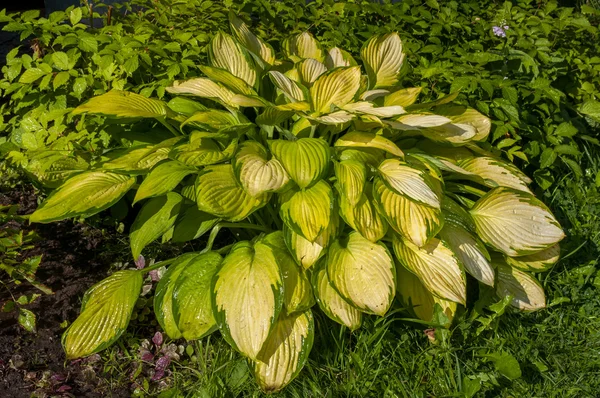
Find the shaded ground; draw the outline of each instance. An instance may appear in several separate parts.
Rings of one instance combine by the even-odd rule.
[[[38,278],[54,291],[54,295],[43,295],[39,300],[27,307],[37,315],[37,334],[28,333],[18,325],[14,314],[0,314],[0,397],[30,397],[35,390],[40,397],[46,394],[67,393],[80,397],[130,396],[127,390],[112,391],[95,376],[101,373],[101,364],[93,357],[84,361],[65,363],[65,356],[60,343],[61,323],[65,320],[73,321],[78,313],[81,298],[85,290],[93,284],[106,276],[109,262],[103,249],[106,240],[100,231],[89,226],[70,222],[61,222],[47,225],[34,225],[41,239],[34,249],[25,252],[25,256],[43,254],[42,261],[37,274]],[[32,191],[18,190],[6,194],[0,193],[0,204],[19,204],[21,214],[31,213],[36,206],[36,198]],[[27,293],[37,293],[36,289],[26,283],[11,293],[16,296]],[[0,293],[0,303],[10,299],[10,293],[4,288]],[[0,278],[7,279],[4,273]]]

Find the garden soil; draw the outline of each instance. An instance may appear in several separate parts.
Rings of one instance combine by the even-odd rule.
[[[36,276],[54,291],[54,295],[45,295],[27,307],[37,315],[37,334],[29,333],[19,326],[14,313],[0,313],[0,397],[15,398],[38,396],[111,397],[129,397],[129,388],[102,385],[101,364],[97,355],[83,360],[67,361],[60,342],[63,329],[60,325],[66,320],[72,322],[78,314],[81,299],[85,290],[98,281],[106,277],[110,262],[103,253],[103,244],[106,240],[100,231],[89,226],[70,222],[62,222],[46,225],[25,226],[28,230],[34,229],[40,237],[34,248],[25,252],[23,256],[44,255]],[[37,199],[33,191],[24,189],[0,194],[0,204],[20,204],[19,214],[30,214],[37,206]],[[20,294],[40,293],[28,283],[24,283],[11,293],[17,298]],[[10,294],[5,288],[0,293],[0,304],[10,299]],[[5,273],[0,278],[7,280]],[[0,228],[11,227],[6,225]]]

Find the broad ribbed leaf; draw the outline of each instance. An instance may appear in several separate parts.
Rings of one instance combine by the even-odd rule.
[[[525,271],[534,272],[538,272],[545,271],[552,267],[560,258],[560,245],[557,243],[549,248],[533,254],[519,257],[505,257],[507,264]]]
[[[351,205],[355,205],[361,198],[363,193],[367,178],[367,169],[364,163],[354,160],[346,160],[334,163],[336,178],[340,193],[344,195],[346,199]]]
[[[357,202],[353,204],[349,202],[343,194],[340,195],[339,202],[340,214],[346,223],[365,238],[373,242],[377,242],[385,236],[388,230],[388,224],[378,210],[373,200],[372,193],[372,187],[370,183],[366,186],[365,191]]]
[[[327,71],[327,69],[324,64],[320,62],[315,59],[310,58],[304,60],[300,62],[296,65],[301,83],[306,87],[310,88],[317,78]]]
[[[175,161],[170,161],[161,164],[154,168],[143,181],[138,189],[133,204],[139,201],[148,198],[162,195],[171,191],[188,175],[196,172],[196,169],[187,166]]]
[[[240,94],[251,95],[256,95],[256,93],[252,87],[244,80],[232,74],[232,73],[225,69],[207,66],[199,66],[199,69],[210,79],[214,81],[222,84],[236,93]]]
[[[302,312],[308,309],[314,305],[314,298],[310,281],[305,271],[298,266],[291,255],[286,245],[282,231],[278,231],[269,234],[260,240],[261,243],[270,247],[279,266],[284,284],[284,302],[283,307],[287,315],[297,312]]]
[[[194,204],[187,207],[181,211],[179,216],[175,223],[173,232],[172,241],[175,242],[186,242],[198,238],[213,228],[220,220],[219,218],[199,210],[194,202]]]
[[[330,157],[329,146],[325,140],[314,138],[302,138],[296,141],[274,140],[268,141],[269,147],[274,157],[279,160],[293,181],[301,188],[306,188],[325,176],[328,170]]]
[[[189,124],[203,128],[216,133],[225,128],[236,126],[246,127],[244,126],[248,124],[248,120],[239,113],[235,114],[225,111],[213,109],[206,110],[197,112],[188,118],[181,124],[180,128],[183,129],[183,127]]]
[[[207,78],[195,78],[185,81],[175,81],[172,86],[166,88],[166,91],[172,94],[180,94],[191,95],[206,98],[208,98],[226,105],[232,105],[231,100],[235,93],[221,84],[214,82]]]
[[[330,125],[334,125],[338,126],[349,122],[356,118],[356,116],[348,112],[341,110],[324,115],[318,117],[306,116],[308,119],[319,123],[320,124]],[[340,129],[342,130],[345,128],[343,127]]]
[[[314,111],[320,114],[329,113],[333,110],[332,106],[342,107],[352,101],[353,98],[359,88],[360,82],[360,67],[356,66],[355,67],[339,68],[334,69],[320,76],[314,83],[310,90],[310,94]]]
[[[378,178],[376,177],[373,188],[373,195],[379,206],[385,218],[393,229],[407,239],[419,247],[424,246],[431,238],[437,234],[442,227],[443,223],[443,217],[440,209],[418,203],[402,195],[398,194],[389,188]]]
[[[407,196],[411,199],[435,208],[440,208],[441,204],[442,190],[440,183],[425,171],[412,167],[405,162],[395,159],[387,159],[379,165],[378,171],[385,183],[397,193]]]
[[[358,309],[346,302],[332,286],[327,275],[327,270],[323,261],[317,270],[313,274],[312,280],[313,284],[313,289],[317,303],[321,309],[328,317],[353,331],[359,328],[362,323],[362,314]]]
[[[236,244],[224,260],[213,281],[213,302],[214,314],[222,334],[233,347],[249,358],[256,359],[281,311],[284,297],[284,288],[283,279],[278,265],[271,248],[259,242],[253,246],[250,242],[243,241]]]
[[[229,15],[230,26],[232,31],[238,40],[251,52],[262,60],[262,62],[268,65],[273,65],[276,61],[274,52],[271,46],[252,33],[246,24],[231,11],[230,10]]]
[[[397,33],[389,33],[387,34],[374,36],[366,42],[361,50],[361,57],[364,63],[369,79],[369,89],[394,86],[399,82],[400,71],[404,58],[404,54],[402,51],[402,43]]]
[[[177,279],[186,268],[199,254],[195,253],[187,253],[176,258],[174,262],[170,265],[165,273],[161,278],[156,288],[153,306],[157,321],[166,334],[172,339],[177,339],[182,337],[180,330],[178,328],[177,323],[174,317],[173,306],[173,292]]]
[[[464,305],[466,302],[466,280],[465,275],[459,264],[459,260],[452,250],[442,241],[436,238],[432,238],[427,244],[420,248],[410,242],[394,236],[394,240],[393,245],[396,256],[407,269],[416,275],[427,289],[439,298],[459,303]]]
[[[274,85],[280,90],[281,90],[288,99],[293,102],[302,101],[306,101],[308,97],[307,94],[306,88],[302,87],[300,84],[290,79],[279,71],[272,71],[268,73]]]
[[[398,146],[388,139],[375,133],[355,131],[351,131],[340,138],[335,143],[335,147],[343,147],[366,148],[380,149],[400,158],[405,156]]]
[[[307,310],[306,312],[280,317],[274,326],[271,334],[265,343],[257,361],[253,361],[253,369],[255,377],[262,390],[269,393],[279,391],[292,381],[299,373],[307,361],[314,339],[314,324],[312,310]]]
[[[445,314],[451,321],[454,316],[457,306],[455,302],[444,300],[434,296],[423,284],[418,277],[401,265],[397,265],[398,276],[397,279],[397,289],[403,305],[414,313],[420,319],[427,322],[432,322],[434,313],[434,307],[436,303],[440,305],[444,311]]]
[[[460,226],[467,231],[475,234],[475,224],[470,214],[467,210],[447,196],[444,196],[442,203],[442,209],[444,217],[445,222],[453,223]]]
[[[495,264],[497,268],[497,279],[496,292],[499,297],[512,296],[511,305],[521,310],[532,311],[542,309],[546,307],[546,300],[544,290],[538,281],[532,276],[518,269],[509,266],[501,262]]]
[[[267,151],[260,143],[253,141],[246,141],[242,145],[235,158],[234,168],[242,186],[251,196],[255,197],[266,192],[276,192],[284,189],[288,186],[290,179],[288,174],[280,161],[275,158],[268,160],[268,155]]]
[[[465,170],[481,177],[485,180],[487,186],[493,187],[500,186],[507,187],[531,193],[527,185],[532,182],[528,177],[514,166],[501,160],[489,157],[471,157],[473,158],[461,160],[457,165]]]
[[[111,206],[124,196],[135,183],[135,178],[130,176],[105,172],[93,171],[76,175],[66,181],[46,199],[30,217],[30,222],[47,223],[80,216],[89,217]]]
[[[452,222],[446,222],[444,226],[440,232],[439,237],[444,240],[455,254],[467,272],[480,282],[490,286],[494,286],[495,273],[489,262],[489,255],[486,248],[481,242],[462,227]]]
[[[415,103],[418,96],[422,89],[422,87],[414,87],[412,88],[406,88],[398,90],[390,94],[385,96],[384,102],[384,106],[398,106],[407,107]]]
[[[474,139],[477,134],[477,130],[474,126],[467,124],[459,124],[451,123],[439,126],[423,129],[422,130],[423,135],[433,141],[458,146],[467,144]]]
[[[85,171],[89,168],[89,164],[83,159],[79,157],[60,153],[55,153],[51,151],[45,151],[31,156],[28,163],[24,166],[26,171],[31,174],[44,186],[50,188],[57,188],[68,178]]]
[[[150,243],[157,239],[169,230],[174,224],[180,210],[182,199],[181,195],[174,192],[170,192],[165,195],[151,199],[144,205],[138,214],[130,230],[130,240],[132,253],[134,260],[138,258],[144,248]]]
[[[223,149],[213,140],[207,138],[203,138],[192,143],[180,145],[174,148],[169,154],[171,158],[176,160],[182,164],[191,167],[199,167],[223,162],[232,158],[238,146],[238,139],[231,140],[227,146]]]
[[[134,118],[163,118],[172,114],[166,103],[159,100],[147,98],[141,95],[129,92],[113,90],[107,93],[91,98],[90,100],[74,109],[72,113],[75,115],[83,113],[87,113],[100,114],[108,116]]]
[[[118,170],[119,172],[131,174],[145,174],[158,163],[163,160],[167,159],[172,148],[176,144],[181,141],[182,137],[175,137],[161,142],[155,145],[151,145],[139,147],[135,147],[122,151],[118,150],[109,152],[107,157],[111,158],[102,164],[103,170]]]
[[[183,269],[175,281],[172,293],[173,316],[182,337],[189,341],[199,339],[211,333],[217,329],[217,324],[213,314],[213,310],[211,302],[211,287],[212,279],[216,273],[222,261],[221,256],[215,252],[207,252],[194,257]]]
[[[353,66],[357,64],[354,58],[346,51],[337,47],[332,47],[328,52],[324,61],[327,69],[332,69],[338,67],[344,67]]]
[[[230,221],[239,221],[245,218],[254,211],[267,203],[269,197],[266,193],[255,198],[246,193],[238,182],[233,170],[233,166],[229,164],[222,165],[207,166],[198,178],[196,182],[196,193],[198,208],[202,211]]]
[[[482,141],[486,139],[490,132],[491,128],[491,123],[490,119],[477,111],[475,109],[460,105],[446,104],[446,105],[435,107],[433,111],[437,114],[448,117],[455,124],[463,124],[470,125],[476,128],[476,134],[472,139],[476,141]]]
[[[531,194],[509,188],[499,187],[492,190],[476,202],[470,211],[476,226],[477,234],[484,242],[500,252],[512,257],[533,254],[554,245],[564,238],[564,233],[548,208]]]
[[[451,123],[451,120],[447,117],[434,114],[406,114],[395,118],[394,120],[386,122],[392,127],[397,130],[408,131],[414,131],[441,126]]]
[[[324,59],[324,54],[318,41],[308,32],[303,32],[303,33],[287,38],[283,43],[283,49],[287,57],[291,59],[295,62],[308,58],[312,58],[322,62]]]
[[[208,53],[211,65],[215,67],[227,70],[237,77],[245,81],[250,86],[254,87],[257,79],[257,74],[254,63],[252,59],[244,48],[229,35],[221,32],[217,32],[211,41],[208,47]]]
[[[332,285],[343,298],[359,309],[364,312],[383,316],[391,306],[396,292],[395,281],[395,267],[392,257],[383,243],[374,243],[366,239],[356,232],[351,232],[347,239],[334,241],[330,246],[327,256],[327,273]]]
[[[329,225],[331,216],[331,206],[333,202],[333,197],[331,187],[323,179],[311,187],[306,189],[289,191],[280,197],[281,201],[280,214],[282,220],[289,228],[306,239],[311,242],[315,242],[317,238]]]
[[[373,103],[369,102],[360,101],[345,105],[343,109],[349,112],[353,113],[370,115],[385,118],[396,116],[402,114],[406,112],[403,107],[399,106],[395,106],[375,107]]]
[[[142,284],[142,274],[136,271],[127,270],[117,272],[93,286],[86,293],[83,299],[81,312],[77,319],[72,323],[62,336],[62,343],[68,359],[85,357],[107,348],[123,334],[127,327],[136,302],[140,293]]]
[[[337,147],[338,156],[340,161],[351,160],[355,160],[375,168],[385,159],[385,152],[382,150],[374,148],[351,148]]]

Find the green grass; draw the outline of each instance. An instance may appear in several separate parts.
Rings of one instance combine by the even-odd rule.
[[[384,318],[367,317],[362,328],[353,333],[327,319],[319,310],[315,310],[315,343],[308,362],[298,378],[275,397],[461,397],[470,396],[495,397],[597,397],[600,390],[600,269],[598,265],[600,238],[600,193],[595,181],[600,168],[600,157],[591,155],[597,148],[588,148],[587,155],[582,161],[584,175],[579,179],[570,174],[564,175],[554,190],[545,193],[544,200],[553,210],[567,231],[568,237],[563,243],[563,258],[549,271],[539,276],[547,295],[548,309],[528,314],[508,309],[504,315],[497,317],[493,311],[462,313],[449,332],[438,331],[436,342],[432,344],[424,332],[424,326],[400,320],[407,315],[399,311],[393,311]],[[139,396],[156,396],[160,389],[171,388],[161,396],[210,397],[262,396],[243,358],[235,354],[216,332],[210,337],[191,344],[195,351],[189,355],[185,353],[171,368],[172,372],[161,384],[147,383],[152,367],[146,367],[137,378]],[[137,346],[142,338],[150,338],[155,327],[143,318],[133,323],[133,331],[125,338],[121,348],[115,347],[104,354],[106,383],[112,385],[131,385],[130,370],[137,366]],[[493,361],[494,356],[503,356],[504,361]],[[521,375],[513,374],[517,367],[521,369]],[[128,348],[129,353],[123,354],[122,348]],[[118,351],[128,360],[117,356]]]

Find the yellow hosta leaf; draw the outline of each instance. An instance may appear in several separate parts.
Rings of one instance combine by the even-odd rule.
[[[351,160],[355,160],[366,164],[376,169],[385,158],[385,151],[375,148],[351,148],[337,147],[338,156],[340,161]]]
[[[333,211],[327,228],[320,233],[315,241],[311,242],[284,225],[283,229],[284,237],[287,247],[298,264],[302,266],[305,270],[311,268],[324,254],[332,239],[336,238],[339,227],[339,218],[337,212]]]
[[[451,120],[447,117],[434,114],[406,114],[398,117],[393,120],[387,121],[385,122],[391,127],[398,130],[409,131],[414,131],[441,126],[451,123]]]
[[[549,248],[533,254],[517,257],[505,257],[507,264],[525,271],[534,272],[546,271],[560,259],[560,245],[557,243]]]
[[[315,59],[309,58],[298,63],[296,66],[301,83],[306,87],[310,88],[317,78],[327,71],[327,68],[320,62]]]
[[[350,203],[342,193],[339,200],[340,213],[346,223],[365,238],[373,242],[377,242],[385,236],[388,230],[388,224],[378,210],[373,202],[372,193],[372,188],[370,182],[366,187],[365,191],[355,204]]]
[[[163,118],[169,116],[174,113],[168,107],[166,103],[162,101],[145,97],[139,94],[117,90],[113,90],[104,94],[92,98],[84,104],[79,106],[73,110],[72,114],[77,115],[77,114],[86,113],[100,114],[108,116],[134,118]]]
[[[315,81],[310,89],[310,94],[314,111],[319,114],[330,113],[333,106],[342,107],[352,101],[359,88],[360,82],[360,66],[343,68],[336,68],[322,75]]]
[[[332,47],[328,52],[325,59],[325,64],[328,69],[332,69],[338,67],[344,67],[353,66],[357,64],[353,57],[346,51],[337,47]]]
[[[307,116],[308,119],[315,121],[322,124],[331,125],[342,125],[351,121],[356,117],[352,114],[345,111],[341,110],[317,117],[311,117]]]
[[[308,358],[314,339],[314,322],[311,310],[287,316],[281,316],[273,327],[273,331],[265,343],[257,361],[253,361],[253,369],[256,380],[263,391],[270,393],[279,391],[292,381],[302,369]]]
[[[287,57],[291,59],[295,62],[299,62],[300,60],[310,58],[315,59],[321,62],[324,60],[324,54],[320,44],[318,42],[311,34],[307,32],[302,33],[288,38],[283,42],[283,49]]]
[[[298,266],[287,247],[285,241],[283,231],[277,231],[267,235],[260,240],[260,243],[267,245],[272,251],[280,269],[284,284],[284,302],[283,307],[287,315],[297,312],[302,312],[308,309],[314,305],[314,298],[310,281],[305,271]]]
[[[466,280],[465,275],[454,252],[442,241],[436,238],[432,238],[427,244],[420,248],[410,242],[395,236],[393,244],[395,254],[402,264],[411,272],[416,275],[427,289],[436,296],[442,299],[456,302],[464,305],[466,302]]]
[[[271,248],[267,245],[258,242],[254,245],[246,241],[236,243],[223,261],[213,280],[213,303],[214,313],[221,332],[225,339],[236,349],[249,358],[256,360],[270,332],[278,317],[282,307],[284,295],[283,281],[278,264]]]
[[[285,189],[290,181],[288,174],[279,160],[275,158],[267,160],[268,155],[266,150],[260,143],[253,141],[246,141],[242,145],[235,158],[234,168],[236,173],[239,177],[240,183],[249,194],[254,197],[258,196],[266,192],[275,192]]]
[[[532,182],[528,177],[514,166],[501,160],[489,157],[472,157],[472,158],[461,160],[457,165],[469,172],[473,173],[481,177],[485,180],[490,180],[485,184],[492,187],[499,186],[507,187],[531,193],[527,185]]]
[[[327,275],[327,271],[325,266],[320,266],[313,273],[313,289],[317,303],[323,312],[331,319],[347,327],[353,331],[359,328],[362,323],[362,314],[358,309],[346,302],[332,286]],[[323,261],[321,265],[325,265]]]
[[[452,144],[450,145],[464,145],[472,141],[477,134],[477,131],[475,127],[469,124],[450,123],[439,126],[428,128],[422,131],[423,135],[433,141]]]
[[[136,271],[126,270],[117,272],[98,283],[88,290],[83,298],[82,309],[80,314],[64,333],[62,337],[62,344],[65,350],[67,359],[86,357],[106,348],[116,341],[125,332],[142,286],[142,274]]]
[[[435,208],[440,208],[441,204],[442,190],[438,181],[430,176],[426,171],[411,167],[408,163],[395,159],[387,159],[379,165],[378,171],[385,183],[397,193],[407,196],[411,199]]]
[[[226,105],[231,105],[231,99],[236,93],[219,83],[214,82],[210,79],[206,78],[195,78],[185,81],[175,81],[172,86],[166,88],[166,91],[172,94],[180,94],[198,96],[198,97],[207,98],[220,102]]]
[[[402,114],[406,112],[403,107],[399,106],[393,106],[375,107],[373,103],[364,101],[359,101],[361,102],[356,102],[345,105],[343,109],[349,112],[354,113],[370,115],[378,117],[386,118],[396,116]]]
[[[306,188],[323,178],[327,174],[330,159],[329,146],[325,140],[314,138],[301,138],[296,141],[274,140],[268,141],[269,148],[274,157],[280,161],[292,180],[301,188]]]
[[[185,165],[192,167],[197,167],[210,165],[223,162],[232,158],[238,146],[238,139],[233,139],[223,150],[214,140],[203,138],[193,143],[181,145],[174,148],[169,154],[171,158]]]
[[[242,79],[232,74],[232,73],[225,69],[207,66],[199,66],[199,69],[210,79],[214,81],[222,84],[236,93],[240,94],[251,95],[256,95],[256,93],[252,87],[248,83]]]
[[[487,244],[497,250],[511,257],[533,254],[554,245],[563,239],[565,235],[557,221],[546,206],[532,195],[527,193],[509,188],[500,187],[493,189],[476,202],[470,212],[476,225],[477,235]]]
[[[476,141],[482,141],[486,139],[490,132],[491,128],[491,123],[490,119],[477,111],[475,109],[460,105],[447,104],[445,105],[436,107],[432,110],[437,114],[448,117],[455,124],[464,124],[473,126],[476,130],[476,134],[472,139]]]
[[[434,313],[434,307],[436,303],[440,305],[448,318],[452,321],[458,305],[454,302],[441,299],[433,295],[423,284],[418,277],[401,265],[397,265],[397,287],[398,293],[404,306],[413,312],[420,319],[427,322],[432,322]]]
[[[212,279],[216,273],[222,261],[222,257],[215,252],[207,252],[196,256],[184,267],[178,277],[173,282],[172,299],[173,317],[181,334],[187,341],[199,339],[213,332],[218,328],[213,313],[211,294],[211,287]]]
[[[276,61],[274,52],[271,46],[252,33],[246,24],[231,11],[230,10],[229,15],[230,26],[232,31],[238,40],[251,52],[261,59],[266,65],[273,65]]]
[[[281,199],[280,215],[284,223],[292,230],[306,239],[311,242],[315,242],[318,237],[329,225],[331,216],[331,206],[333,199],[331,187],[323,179],[310,188],[299,190],[292,190],[287,192],[279,198]]]
[[[486,285],[493,286],[495,277],[494,271],[489,261],[489,255],[485,247],[481,242],[462,227],[452,222],[446,222],[439,234],[440,238],[445,241],[463,265],[466,271],[476,279]]]
[[[327,273],[332,285],[343,298],[359,309],[364,312],[383,316],[391,306],[396,292],[395,281],[395,267],[392,257],[383,243],[374,243],[366,239],[356,232],[351,232],[347,239],[334,241],[330,246],[327,256]]]
[[[356,131],[351,131],[337,140],[334,145],[336,147],[340,147],[367,148],[380,149],[393,155],[402,158],[405,156],[395,143],[384,137],[375,133]]]
[[[288,99],[293,102],[300,101],[306,101],[308,98],[306,88],[302,87],[300,84],[290,79],[279,71],[272,71],[268,73],[271,79],[271,80],[276,87],[283,92]]]
[[[136,181],[135,177],[119,174],[97,171],[89,171],[74,176],[65,181],[60,187],[51,193],[29,218],[30,222],[39,223],[47,223],[80,216],[88,217],[108,208],[114,204],[129,191]]]
[[[497,270],[497,279],[496,292],[499,297],[512,296],[511,305],[521,310],[532,311],[542,309],[546,307],[546,300],[544,290],[538,281],[532,276],[518,269],[507,265],[502,262],[495,263]]]
[[[351,205],[355,205],[361,198],[367,179],[367,169],[364,163],[354,160],[346,160],[334,163],[335,173],[338,188],[340,192]]]
[[[398,90],[385,96],[384,102],[384,106],[396,106],[407,107],[415,103],[418,96],[422,89],[422,87],[415,87],[411,88],[407,88]]]
[[[237,77],[245,81],[249,86],[254,87],[257,79],[257,74],[253,60],[242,46],[238,43],[229,35],[218,31],[213,37],[208,47],[208,54],[212,66],[227,70]]]
[[[399,81],[400,70],[404,59],[404,54],[402,51],[402,43],[397,33],[389,33],[387,34],[374,36],[365,43],[361,50],[361,56],[368,74],[370,89],[377,88],[395,86]]]
[[[373,187],[373,195],[379,206],[386,220],[394,230],[419,247],[423,246],[434,236],[438,233],[443,224],[443,217],[440,209],[421,204],[395,192],[389,188],[377,177]]]
[[[133,204],[139,201],[148,198],[162,195],[173,190],[186,176],[197,172],[196,169],[187,166],[175,161],[170,161],[160,164],[149,173],[140,185],[136,193]]]
[[[196,182],[196,194],[198,207],[200,210],[226,220],[233,221],[238,221],[242,220],[259,208],[265,205],[269,198],[268,194],[262,194],[255,198],[251,196],[240,186],[234,173],[232,165],[228,164],[220,165],[207,166],[199,176]]]

